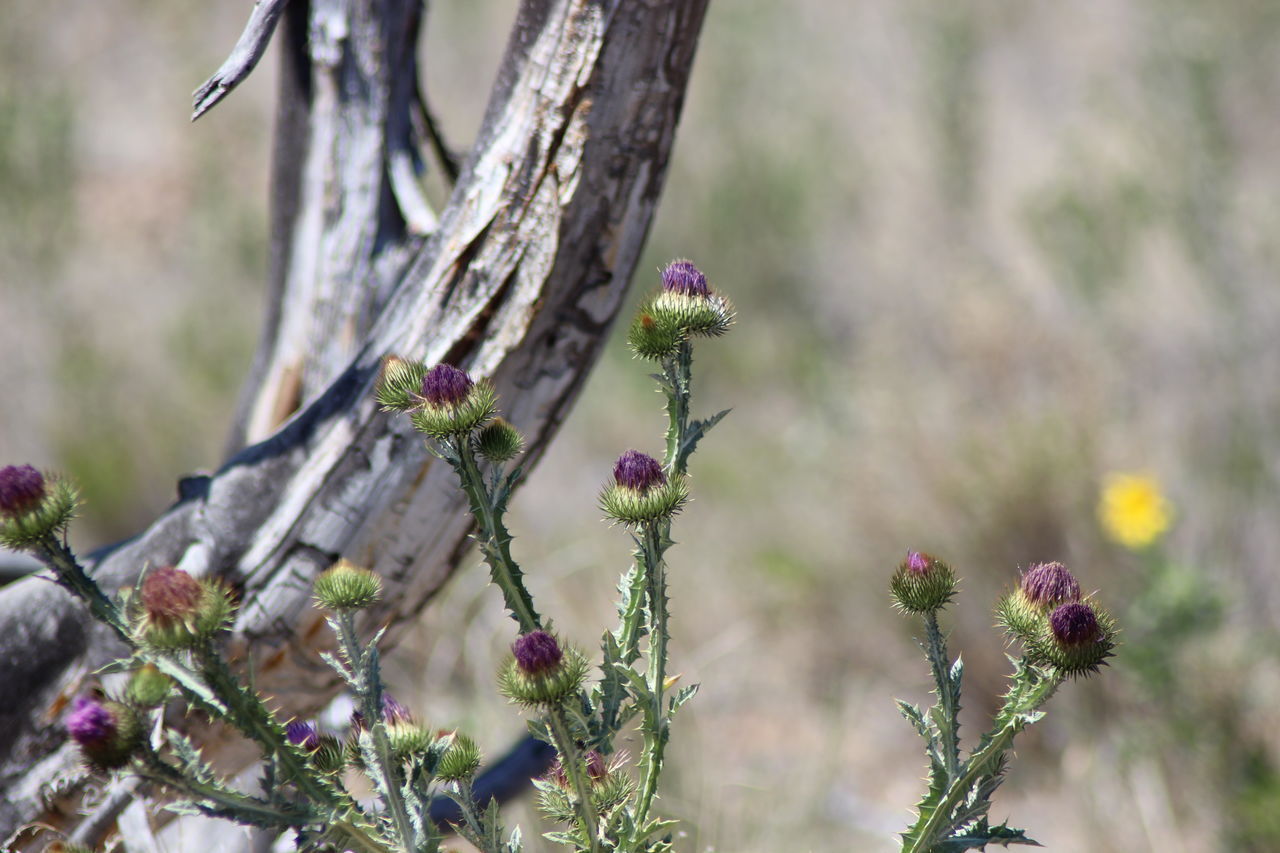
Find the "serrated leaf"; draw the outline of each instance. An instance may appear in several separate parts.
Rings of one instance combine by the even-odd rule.
[[[674,715],[677,710],[696,695],[701,685],[696,683],[687,686],[678,691],[675,695],[670,698],[669,707],[669,714]]]
[[[202,710],[213,716],[226,716],[228,712],[227,706],[207,684],[194,673],[167,655],[148,655],[147,660],[155,665],[162,672],[170,677],[182,690],[186,698]]]

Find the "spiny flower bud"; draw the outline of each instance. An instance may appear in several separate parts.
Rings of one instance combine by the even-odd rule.
[[[624,802],[634,790],[634,783],[627,774],[620,772],[622,754],[615,754],[615,762],[609,762],[599,751],[591,750],[582,756],[580,761],[590,787],[590,797],[596,811],[603,816]],[[540,793],[539,803],[544,813],[553,820],[571,822],[575,819],[575,812],[570,794],[572,784],[562,760],[558,758],[543,778],[535,783]]]
[[[154,569],[143,578],[140,593],[142,615],[136,626],[137,635],[142,643],[157,649],[172,650],[191,649],[211,637],[229,623],[234,607],[228,590],[215,580],[198,580],[183,570],[167,566]]]
[[[47,480],[41,472],[29,465],[0,467],[0,545],[16,550],[22,550],[35,547],[62,530],[73,516],[78,500],[75,489],[63,480]]]
[[[382,583],[380,577],[372,571],[342,559],[316,577],[313,589],[314,598],[318,607],[337,612],[367,608],[377,602],[382,596]]]
[[[922,614],[937,611],[948,603],[956,592],[957,580],[952,569],[947,564],[919,551],[909,551],[905,559],[891,577],[890,590],[896,606],[905,613]]]
[[[444,781],[456,781],[472,778],[478,769],[481,759],[480,749],[474,740],[464,734],[454,732],[451,737],[451,741],[441,756],[435,768],[435,776]]]
[[[475,441],[476,451],[482,456],[492,462],[499,463],[508,461],[516,456],[523,450],[524,440],[518,430],[503,418],[497,417],[477,434]]]
[[[400,722],[412,722],[412,716],[407,707],[395,699],[391,694],[384,692],[381,700],[383,722],[389,724]],[[358,731],[366,729],[366,719],[362,711],[357,710],[352,713],[351,720],[353,728]]]
[[[321,735],[316,746],[311,752],[310,761],[317,769],[324,773],[335,773],[346,767],[347,753],[343,744],[335,737],[331,735]]]
[[[579,689],[587,672],[588,665],[584,657],[572,648],[562,649],[555,637],[543,631],[534,631],[519,638],[512,646],[512,657],[499,674],[500,691],[510,699],[528,706],[551,706],[559,704]]]
[[[1017,589],[1012,593],[1006,595],[998,602],[996,610],[997,622],[1011,638],[1027,645],[1043,632],[1045,619],[1052,608],[1062,603],[1079,601],[1081,594],[1079,583],[1072,573],[1060,562],[1044,562],[1034,564],[1022,575]]]
[[[682,507],[687,498],[687,485],[682,477],[668,478],[660,463],[652,457],[635,450],[628,450],[619,457],[614,467],[614,482],[606,486],[600,497],[600,507],[610,517],[625,524],[638,525],[670,517]]]
[[[420,407],[410,415],[415,428],[432,438],[441,440],[469,434],[494,416],[496,396],[491,384],[485,380],[474,382],[467,373],[451,365],[440,364],[425,373],[421,383]]]
[[[86,696],[78,697],[73,710],[66,720],[66,726],[69,734],[77,743],[86,759],[94,766],[104,771],[124,766],[141,743],[143,732],[141,724],[135,712],[127,706],[117,702],[100,700]]]
[[[315,723],[296,720],[286,724],[285,732],[288,742],[310,752],[317,749],[321,746],[320,736]]]
[[[130,702],[142,708],[152,708],[161,705],[168,697],[172,688],[172,679],[161,671],[153,664],[147,664],[132,673],[125,691],[125,698]]]
[[[659,361],[675,354],[685,337],[685,333],[678,322],[672,322],[671,318],[664,316],[662,321],[647,309],[642,309],[636,316],[628,331],[628,343],[638,357]]]
[[[1115,646],[1115,622],[1109,614],[1087,601],[1063,603],[1053,610],[1043,624],[1040,632],[1027,646],[1028,657],[1041,664],[1049,665],[1068,677],[1086,676],[1096,671],[1110,657]]]
[[[671,263],[662,273],[662,290],[642,308],[642,313],[649,314],[658,326],[671,326],[677,328],[685,335],[719,336],[728,331],[734,319],[734,310],[729,301],[711,289],[704,274],[688,260],[678,260]]]
[[[394,355],[388,355],[382,361],[381,372],[376,391],[378,401],[384,411],[408,411],[421,404],[420,393],[427,368],[420,362],[411,362]]]

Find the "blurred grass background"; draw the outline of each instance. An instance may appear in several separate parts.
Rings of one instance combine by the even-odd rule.
[[[1026,736],[995,810],[1055,851],[1274,851],[1280,848],[1280,296],[1274,271],[1280,256],[1280,6],[1266,0],[1140,0],[1051,4],[724,0],[711,6],[669,181],[635,294],[655,285],[660,264],[691,256],[741,308],[736,332],[699,348],[700,411],[735,408],[694,458],[696,501],[679,523],[674,554],[674,669],[704,686],[674,735],[665,808],[687,820],[681,850],[890,850],[921,790],[923,755],[891,698],[925,701],[928,677],[908,622],[889,610],[886,579],[909,547],[928,550],[958,567],[964,592],[947,617],[967,665],[966,732],[975,738],[995,706],[1006,666],[989,607],[1029,562],[1060,558],[1120,616],[1126,644],[1104,677],[1067,686]],[[83,484],[88,505],[76,535],[86,547],[130,535],[171,501],[178,474],[216,466],[239,380],[248,364],[262,307],[273,62],[197,125],[188,125],[189,95],[232,46],[250,4],[100,0],[74,9],[20,3],[0,20],[0,457],[67,470]],[[613,584],[627,560],[627,537],[596,522],[595,493],[621,449],[660,450],[660,398],[616,339],[555,446],[516,503],[513,526],[534,590],[564,633],[589,649],[612,616]],[[394,656],[393,687],[432,722],[470,725],[494,751],[522,730],[490,683],[512,631],[481,570],[463,574]],[[432,11],[424,78],[455,145],[475,131],[515,0],[440,0]],[[1175,527],[1154,550],[1135,554],[1105,540],[1094,513],[1100,484],[1118,469],[1155,475],[1176,507]]]

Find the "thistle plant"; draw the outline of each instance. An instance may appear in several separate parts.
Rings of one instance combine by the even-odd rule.
[[[917,819],[901,836],[903,853],[943,853],[984,848],[989,844],[1036,844],[1023,830],[989,823],[990,799],[1004,779],[1015,736],[1044,715],[1042,708],[1064,681],[1096,673],[1112,654],[1116,641],[1116,625],[1108,613],[1089,597],[1082,596],[1079,582],[1061,562],[1036,563],[1022,574],[1017,588],[997,602],[996,616],[1009,641],[1022,647],[1021,657],[1008,656],[1013,668],[1007,692],[991,726],[968,756],[962,756],[958,716],[961,705],[962,659],[950,660],[938,616],[957,593],[957,577],[948,564],[920,552],[911,552],[891,577],[890,588],[897,609],[922,618],[924,627],[923,647],[933,675],[936,703],[926,711],[899,699],[898,707],[924,741],[929,764],[927,792],[916,807]]]
[[[457,832],[485,853],[514,853],[522,849],[521,830],[505,831],[496,801],[479,802],[473,784],[482,759],[476,741],[461,732],[437,730],[422,724],[383,687],[378,649],[381,631],[366,639],[357,630],[357,614],[382,597],[381,579],[366,569],[342,559],[316,578],[313,594],[336,638],[337,653],[320,653],[350,689],[357,705],[347,732],[323,732],[311,721],[281,718],[224,656],[219,641],[235,616],[236,601],[227,586],[168,565],[145,570],[133,590],[106,595],[66,544],[65,532],[79,502],[73,487],[25,465],[0,468],[0,544],[30,551],[130,649],[107,670],[129,674],[122,689],[79,696],[64,723],[91,773],[130,773],[168,792],[168,810],[223,818],[292,835],[299,850],[428,853],[441,850],[447,834]],[[556,750],[553,770],[535,783],[542,811],[559,826],[545,836],[577,851],[670,851],[674,822],[657,816],[655,807],[672,720],[698,685],[675,690],[667,673],[670,618],[666,579],[672,520],[689,498],[687,463],[699,441],[727,412],[702,420],[691,417],[693,341],[724,334],[733,322],[733,309],[691,262],[677,260],[663,271],[661,291],[645,303],[628,336],[636,355],[657,363],[656,381],[666,400],[666,450],[662,460],[632,449],[620,455],[598,501],[607,518],[630,534],[634,561],[619,583],[618,626],[604,633],[596,676],[587,654],[567,643],[535,608],[504,521],[512,491],[520,480],[523,440],[515,427],[498,416],[494,386],[450,364],[427,365],[392,356],[385,358],[376,396],[384,410],[405,414],[432,452],[452,466],[475,521],[477,544],[516,627],[510,658],[499,675],[499,690],[529,714],[529,730]],[[260,790],[244,792],[221,778],[165,710],[177,704],[235,729],[259,749],[262,772]],[[634,723],[643,741],[635,767],[615,746],[617,736]],[[448,827],[433,822],[431,805],[442,797],[456,802],[462,819]],[[346,786],[349,773],[363,774],[376,796],[361,803]]]

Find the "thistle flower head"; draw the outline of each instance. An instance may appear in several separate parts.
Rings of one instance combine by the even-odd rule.
[[[1088,604],[1077,602],[1062,604],[1049,615],[1049,624],[1053,635],[1057,642],[1064,646],[1077,647],[1087,643],[1094,642],[1100,638],[1100,626],[1095,612]]]
[[[382,712],[383,722],[389,725],[395,723],[408,723],[412,721],[412,715],[405,706],[388,693],[384,692],[382,696]],[[359,730],[366,728],[366,719],[364,713],[357,710],[352,713],[351,720],[354,729]]]
[[[234,605],[229,591],[217,581],[196,579],[186,572],[171,566],[152,569],[143,579],[140,590],[141,616],[135,627],[139,641],[153,648],[174,650],[193,648],[226,626],[233,615]]]
[[[421,362],[409,361],[393,354],[383,357],[376,393],[377,399],[384,411],[409,411],[421,403],[421,391],[426,368]]]
[[[42,474],[31,465],[10,466],[0,467],[0,516],[15,518],[38,508],[46,496],[45,480]]]
[[[1060,562],[1045,562],[1032,565],[1022,576],[1020,583],[1020,591],[1030,604],[1039,607],[1047,607],[1066,602],[1079,601],[1081,594],[1080,584],[1070,571]]]
[[[711,292],[706,277],[691,261],[684,259],[679,259],[670,263],[662,272],[662,286],[664,291],[683,295],[705,297],[710,296]]]
[[[954,572],[947,564],[927,554],[911,550],[891,577],[890,589],[895,605],[904,612],[921,614],[935,611],[946,605],[955,594],[957,582]]]
[[[167,627],[175,623],[189,621],[195,616],[203,597],[203,589],[199,581],[186,572],[171,566],[165,566],[153,570],[146,575],[141,587],[141,600],[148,619],[154,624]]]
[[[474,386],[474,382],[467,373],[451,365],[442,363],[428,370],[422,381],[421,396],[432,406],[457,406],[464,401]]]
[[[618,486],[640,493],[646,493],[655,487],[665,485],[667,481],[667,477],[660,463],[650,455],[634,450],[627,450],[617,460],[614,467],[614,479]]]
[[[141,742],[143,731],[136,713],[129,707],[113,701],[82,696],[77,698],[72,712],[66,720],[67,731],[89,763],[98,769],[109,770],[124,766]]]
[[[448,746],[440,757],[435,770],[435,775],[443,781],[453,781],[471,778],[476,773],[481,761],[480,749],[473,739],[462,733],[454,732]]]
[[[149,708],[159,706],[168,698],[173,684],[172,679],[153,664],[149,663],[133,672],[125,689],[125,699],[140,707]]]
[[[80,696],[75,700],[73,712],[67,717],[66,726],[71,738],[82,746],[92,746],[104,743],[116,735],[118,728],[116,716],[100,701],[90,696]]]
[[[573,648],[564,646],[551,634],[539,630],[520,636],[512,646],[512,656],[499,673],[499,686],[502,693],[512,700],[528,706],[555,706],[577,692],[586,676],[588,665],[586,659]]]
[[[296,720],[287,724],[285,732],[287,740],[292,744],[309,751],[317,749],[321,744],[319,733],[315,723]]]
[[[478,432],[475,439],[476,451],[482,456],[492,462],[499,463],[508,461],[520,453],[524,447],[524,439],[516,428],[499,416]]]
[[[524,674],[532,676],[542,675],[559,666],[564,656],[555,637],[544,631],[535,631],[519,637],[512,645],[512,651],[517,665]]]

